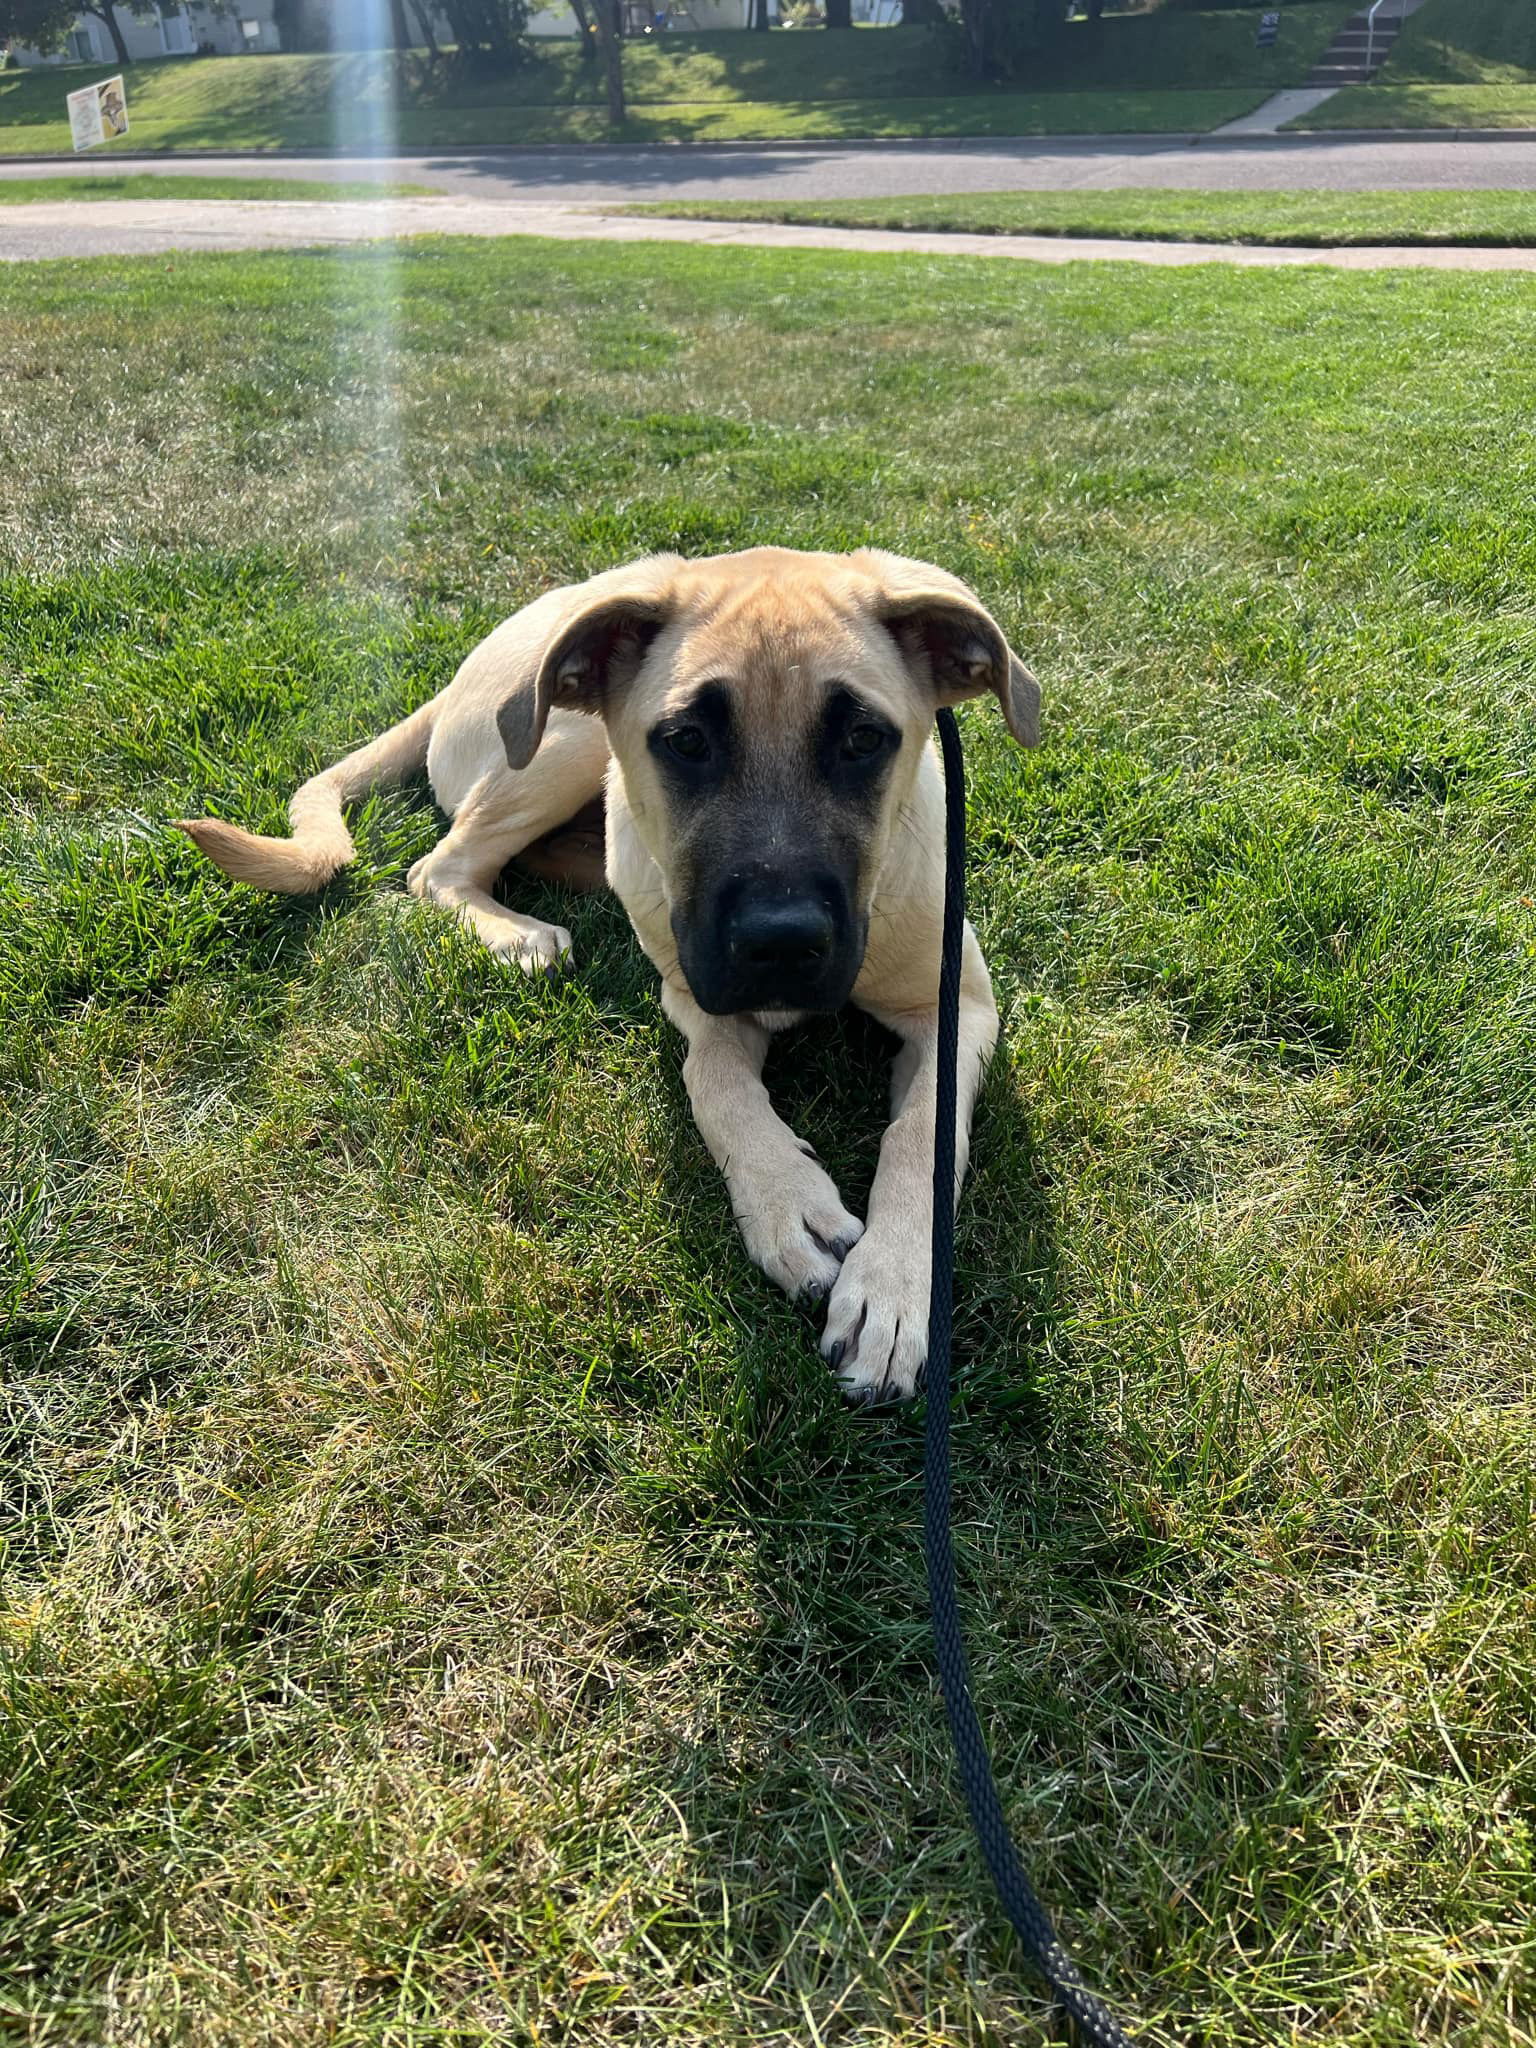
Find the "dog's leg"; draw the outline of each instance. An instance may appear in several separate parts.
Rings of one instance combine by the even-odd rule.
[[[791,1296],[815,1299],[830,1291],[844,1257],[859,1238],[864,1226],[844,1207],[839,1192],[810,1149],[775,1113],[761,1077],[770,1034],[748,1016],[711,1016],[669,981],[663,983],[663,1009],[689,1042],[684,1077],[696,1123],[727,1184],[735,1216],[751,1259]]]
[[[570,958],[572,942],[568,930],[518,913],[497,902],[490,892],[503,866],[527,846],[565,821],[597,790],[572,791],[568,777],[548,774],[542,760],[534,770],[518,772],[499,766],[474,784],[457,810],[452,827],[435,848],[412,867],[407,884],[415,895],[453,909],[493,952],[533,974],[550,971]]]
[[[927,1355],[931,1255],[933,1158],[937,1069],[937,1010],[899,1013],[871,1009],[873,1014],[903,1040],[892,1069],[892,1121],[884,1134],[864,1235],[844,1264],[829,1301],[822,1348],[849,1399],[875,1401],[910,1397],[916,1390]],[[968,1164],[971,1111],[995,1039],[999,1023],[988,970],[973,932],[966,926],[959,1009],[955,1200]]]

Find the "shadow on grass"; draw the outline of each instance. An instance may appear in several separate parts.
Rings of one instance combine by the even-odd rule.
[[[1128,2008],[1158,2001],[1146,1987],[1192,1946],[1268,1953],[1287,1933],[1301,1860],[1319,1885],[1330,1848],[1311,1822],[1320,1778],[1314,1661],[1301,1629],[1269,1624],[1262,1667],[1238,1680],[1181,1663],[1164,1618],[1181,1604],[1200,1612],[1202,1560],[1159,1536],[1129,1505],[1110,1430],[1074,1352],[1073,1310],[1062,1282],[1051,1182],[1026,1109],[1000,1061],[978,1107],[973,1170],[960,1211],[953,1433],[956,1538],[975,1693],[1022,1856],[1091,1975]],[[676,1143],[668,1170],[684,1230],[707,1199],[725,1221],[697,1241],[693,1260],[700,1288],[727,1286],[745,1323],[691,1513],[748,1564],[752,1600],[739,1646],[710,1687],[709,1725],[655,1759],[653,1792],[683,1817],[695,1897],[719,1893],[763,1971],[785,1970],[807,1998],[858,1976],[878,2009],[961,1974],[992,2018],[1037,2012],[1032,1977],[993,1901],[956,1784],[932,1662],[921,1542],[923,1409],[845,1413],[814,1349],[819,1318],[791,1307],[750,1267],[729,1222],[726,1199],[689,1118],[676,1058],[668,1061]],[[822,1154],[852,1208],[862,1212],[885,1121],[889,1035],[851,1011],[782,1037],[766,1071],[777,1108]],[[674,1488],[636,1497],[660,1554],[688,1551]],[[1247,1733],[1258,1714],[1271,1732],[1262,1763]]]
[[[653,1114],[682,1325],[696,1314],[719,1379],[679,1389],[655,1470],[605,1468],[658,1560],[648,1608],[633,1614],[617,1687],[641,1684],[648,1657],[688,1660],[691,1712],[644,1764],[635,1797],[681,1816],[686,1839],[668,1948],[691,1913],[716,1938],[725,1913],[758,1982],[773,1975],[814,2008],[858,1977],[858,1999],[881,2011],[958,1991],[995,2019],[1038,2015],[1028,1974],[990,1900],[956,1789],[931,1663],[921,1545],[922,1410],[847,1414],[816,1353],[818,1316],[792,1306],[749,1263],[685,1099],[681,1041],[658,1014],[655,979],[615,898],[554,889],[510,870],[500,888],[509,904],[572,930],[582,993],[604,1019],[646,1034],[660,1084]],[[1256,1616],[1263,1654],[1237,1673],[1202,1669],[1168,1618],[1182,1609],[1197,1630],[1212,1597],[1208,1561],[1158,1527],[1079,1344],[1049,1167],[1006,1058],[999,1058],[977,1110],[973,1170],[960,1208],[954,1437],[957,1542],[976,1696],[1022,1855],[1096,1982],[1129,2009],[1156,2006],[1156,1979],[1209,1948],[1194,1977],[1213,1974],[1231,1946],[1263,1954],[1285,1937],[1293,1901],[1339,1881],[1314,1815],[1322,1776],[1310,1654],[1299,1625]],[[890,1037],[853,1010],[777,1040],[766,1075],[780,1112],[817,1147],[854,1209],[863,1210],[887,1115]],[[268,899],[241,923],[240,949],[252,966],[293,954],[318,919],[400,883],[379,874],[436,819],[425,789],[410,789],[369,827],[372,870],[314,899]],[[675,1392],[651,1368],[598,1381],[593,1402],[660,1416]],[[700,1642],[698,1614],[664,1590],[699,1580],[717,1554],[735,1561]]]

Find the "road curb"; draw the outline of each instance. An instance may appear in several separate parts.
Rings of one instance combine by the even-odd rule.
[[[705,141],[689,140],[487,143],[393,151],[253,148],[218,150],[143,149],[137,152],[113,152],[111,162],[214,161],[255,158],[312,161],[390,161],[405,158],[518,155],[582,156],[593,153],[734,154],[768,150],[801,153],[847,150],[913,149],[980,150],[1003,144],[1023,143],[1041,147],[1101,147],[1108,143],[1187,147],[1207,139],[1203,133],[1152,133],[1053,137],[1009,136],[803,138]],[[79,163],[75,152],[58,152],[0,157],[0,168],[13,163]]]
[[[1330,140],[1415,142],[1420,141],[1536,141],[1536,127],[1486,129],[1367,128],[1363,129],[1286,129],[1269,138],[1247,138],[1279,141],[1325,142]],[[1244,138],[1207,136],[1206,141],[1240,141]]]

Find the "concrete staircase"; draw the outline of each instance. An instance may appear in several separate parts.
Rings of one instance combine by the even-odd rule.
[[[1377,16],[1372,37],[1366,9],[1350,17],[1320,58],[1305,82],[1307,87],[1332,89],[1368,83],[1379,72],[1402,26],[1405,14],[1414,10],[1413,5],[1403,6],[1400,0],[1386,0]]]

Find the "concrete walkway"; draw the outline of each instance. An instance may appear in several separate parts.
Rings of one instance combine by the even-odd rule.
[[[1214,138],[1274,136],[1290,121],[1308,113],[1332,97],[1341,88],[1326,86],[1285,89],[1278,92],[1253,111],[1212,131]]]
[[[1279,92],[1250,114],[1211,131],[1215,137],[1238,137],[1276,134],[1288,122],[1311,112],[1345,87],[1337,84],[1306,86]],[[1382,34],[1381,51],[1389,51],[1406,18],[1425,4],[1425,0],[1393,0],[1380,17]],[[1332,47],[1348,44],[1358,32],[1347,24]],[[1326,67],[1329,52],[1319,61]]]
[[[1353,270],[1404,269],[1523,271],[1536,269],[1536,250],[1456,247],[1265,248],[1218,244],[960,233],[914,233],[801,225],[636,218],[540,203],[422,198],[355,202],[269,202],[77,201],[0,208],[0,260],[327,246],[424,235],[531,236],[568,241],[616,241],[991,257],[1059,264],[1082,260],[1108,260],[1158,266],[1214,264],[1269,268],[1317,265]]]

